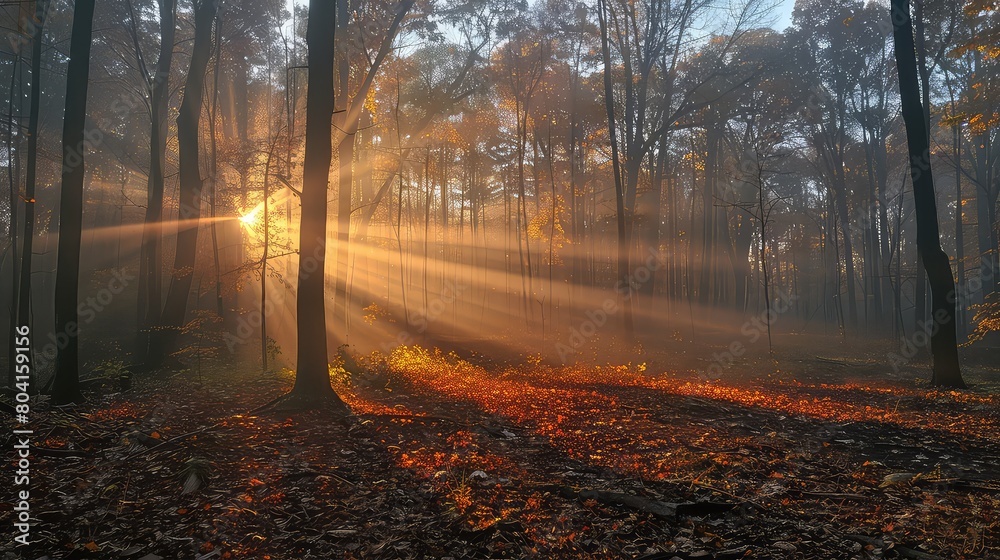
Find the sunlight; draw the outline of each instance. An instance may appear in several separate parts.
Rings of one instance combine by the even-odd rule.
[[[258,222],[260,218],[260,214],[261,206],[259,205],[254,207],[251,211],[243,215],[238,218],[242,225],[248,229],[252,229]]]
[[[6,310],[2,406],[13,419],[14,487],[12,557],[50,557],[397,558],[851,558],[1000,559],[1000,252],[995,169],[1000,156],[1000,13],[997,0],[957,0],[924,7],[915,0],[605,0],[572,2],[341,2],[302,0],[235,6],[213,1],[125,3],[110,17],[85,0],[60,10],[38,0],[8,7],[6,29],[18,27],[5,80],[7,131],[0,153],[9,192],[0,203],[0,307]]]

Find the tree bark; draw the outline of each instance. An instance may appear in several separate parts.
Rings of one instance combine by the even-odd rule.
[[[32,41],[31,84],[28,130],[27,163],[25,188],[22,244],[20,256],[20,280],[17,284],[18,293],[16,314],[18,325],[30,325],[31,279],[35,214],[35,196],[37,157],[37,147],[41,84],[40,78],[41,50],[47,3],[45,0],[36,0],[35,25]],[[28,357],[30,365],[32,358],[32,354],[29,348]]]
[[[623,325],[626,335],[630,338],[634,336],[634,327],[633,323],[629,257],[630,243],[625,204],[625,195],[619,156],[611,75],[612,70],[611,66],[606,7],[604,0],[599,0],[598,6],[602,48],[604,93],[612,155],[612,159],[616,196],[618,247],[617,270],[618,278],[615,287],[624,304]]]
[[[346,58],[342,58],[337,65],[340,94],[336,99],[341,103],[339,110],[343,111],[342,130],[343,136],[338,147],[338,188],[337,251],[334,302],[334,318],[338,327],[346,327],[348,303],[347,298],[348,263],[350,244],[350,218],[352,202],[354,146],[361,116],[369,91],[373,86],[374,78],[390,51],[395,37],[406,15],[414,4],[414,0],[402,0],[397,6],[383,41],[355,95],[349,103],[349,65]],[[346,29],[348,8],[346,0],[338,0],[337,7],[342,27]],[[336,332],[335,336],[339,338],[344,333]]]
[[[955,285],[948,256],[941,248],[928,138],[919,88],[912,25],[908,0],[891,0],[891,8],[896,64],[899,76],[901,109],[905,124],[911,166],[917,226],[917,247],[923,258],[932,294],[933,323],[930,329],[933,370],[932,385],[962,388],[966,385],[962,379],[957,348],[955,317]]]
[[[184,94],[177,119],[179,164],[179,197],[178,228],[173,272],[161,317],[161,329],[151,341],[147,365],[154,366],[161,364],[166,354],[173,349],[179,330],[183,327],[196,261],[197,242],[200,222],[203,182],[199,167],[199,126],[204,94],[204,81],[209,58],[212,26],[218,6],[218,0],[201,0],[195,8],[195,33],[189,70],[186,80]]]
[[[702,249],[702,258],[698,293],[700,305],[705,306],[716,303],[712,295],[713,279],[715,273],[717,259],[715,234],[716,230],[715,217],[715,202],[718,161],[722,135],[715,123],[719,118],[718,114],[710,113],[710,117],[706,124],[706,146],[704,170],[704,186],[702,192],[703,226]]]
[[[159,54],[151,86],[150,143],[150,160],[147,187],[147,206],[143,229],[140,256],[140,292],[138,298],[139,339],[138,343],[139,351],[144,355],[148,347],[149,329],[157,325],[160,320],[162,297],[161,230],[165,171],[164,166],[167,130],[166,121],[169,92],[169,77],[175,39],[175,0],[159,0],[160,30]]]
[[[331,136],[334,94],[333,78],[334,60],[334,33],[336,18],[336,4],[328,0],[310,0],[307,30],[308,60],[309,69],[307,95],[305,151],[304,156],[296,307],[297,315],[297,369],[295,381],[290,397],[309,401],[330,400],[339,410],[347,408],[333,390],[329,379],[324,292],[327,212],[327,193],[332,152]]]
[[[19,262],[17,251],[18,213],[17,208],[20,195],[19,174],[19,167],[13,162],[18,150],[14,150],[14,112],[16,93],[15,85],[18,73],[18,67],[22,57],[16,56],[13,61],[9,86],[7,123],[7,133],[5,142],[7,151],[7,163],[9,187],[9,217],[10,249],[12,255],[11,300],[16,302],[19,296]],[[16,351],[15,337],[11,336],[8,340],[8,363],[13,363]],[[9,332],[13,333],[18,326],[16,309],[9,314]],[[7,377],[8,385],[13,387],[15,382],[15,368],[9,367]]]
[[[78,0],[75,4],[70,46],[70,58],[67,71],[67,86],[62,141],[63,147],[58,248],[55,290],[55,330],[57,338],[64,341],[56,356],[56,368],[52,394],[53,404],[65,404],[82,401],[79,382],[78,336],[78,296],[84,181],[85,128],[92,29],[95,0]]]

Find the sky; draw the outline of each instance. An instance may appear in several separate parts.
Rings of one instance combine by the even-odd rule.
[[[791,24],[791,15],[795,0],[780,0],[776,12],[777,17],[773,26],[777,31],[782,31]],[[284,0],[289,11],[291,11],[294,4],[300,4],[307,0]]]
[[[791,18],[792,10],[794,6],[795,0],[782,0],[776,11],[778,16],[773,27],[778,31],[782,31],[786,28],[791,25]]]

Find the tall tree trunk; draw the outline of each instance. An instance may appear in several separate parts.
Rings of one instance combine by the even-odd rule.
[[[70,58],[67,71],[66,100],[62,141],[63,147],[59,229],[55,291],[55,331],[58,339],[65,342],[57,352],[55,377],[52,389],[52,398],[55,405],[82,401],[79,383],[78,333],[78,296],[84,181],[84,152],[86,111],[92,30],[95,0],[78,0],[75,4],[70,47]]]
[[[338,328],[346,325],[348,304],[347,299],[348,264],[350,243],[350,220],[352,200],[354,145],[361,115],[375,76],[390,51],[393,41],[406,15],[414,4],[414,0],[401,0],[397,7],[384,39],[354,97],[349,102],[349,67],[346,57],[339,61],[338,68],[340,91],[337,99],[341,105],[338,110],[343,111],[342,127],[343,137],[338,147],[338,186],[337,254],[335,280],[334,316]],[[345,0],[339,0],[336,10],[343,30],[348,22],[347,16],[349,7]],[[340,331],[335,331],[335,336],[341,336]]]
[[[18,326],[17,303],[19,296],[19,262],[17,250],[18,211],[17,209],[20,196],[20,175],[18,167],[14,163],[14,156],[19,150],[14,149],[14,111],[16,95],[15,85],[18,73],[21,57],[17,55],[13,62],[9,87],[6,144],[7,154],[7,172],[9,184],[9,229],[12,258],[11,293],[11,306],[8,326],[9,332],[14,333]],[[17,347],[14,336],[9,336],[8,341],[8,363],[13,364]],[[15,368],[9,367],[7,377],[8,385],[13,387],[15,380]]]
[[[923,258],[932,294],[933,322],[930,334],[933,359],[932,385],[950,387],[965,387],[958,357],[955,322],[955,285],[948,256],[940,246],[939,229],[927,131],[923,108],[920,100],[912,24],[908,0],[891,0],[891,6],[896,64],[899,76],[901,107],[906,129],[914,193],[918,249]]]
[[[212,93],[209,116],[210,158],[210,182],[211,186],[210,197],[211,231],[214,269],[215,277],[216,312],[219,318],[224,319],[224,304],[222,290],[220,253],[218,239],[217,201],[218,169],[218,144],[216,132],[216,123],[219,92],[222,27],[222,18],[217,16],[215,26],[215,61],[213,73],[213,80]]]
[[[643,213],[644,229],[642,233],[644,247],[640,248],[640,252],[645,248],[645,252],[637,254],[636,263],[644,263],[646,256],[659,255],[659,249],[661,237],[661,224],[662,194],[666,162],[667,137],[664,135],[659,142],[659,148],[651,161],[651,177],[650,190],[646,194],[645,209]],[[657,279],[657,267],[648,267],[649,273],[649,279],[641,284],[638,289],[640,293],[648,298],[645,304],[648,310],[654,306],[655,290]]]
[[[706,132],[706,146],[704,172],[704,187],[702,193],[703,225],[702,238],[702,259],[698,295],[700,305],[706,306],[715,302],[712,296],[712,281],[715,270],[716,259],[715,222],[715,199],[718,153],[721,142],[722,134],[712,122],[719,119],[718,115],[712,114]]]
[[[516,213],[517,239],[520,264],[522,291],[522,305],[526,323],[530,329],[530,320],[533,316],[533,307],[531,299],[532,291],[532,274],[530,254],[530,238],[527,232],[528,224],[526,209],[525,173],[526,143],[528,116],[528,104],[525,102],[521,111],[516,111],[516,118],[521,119],[520,115],[523,111],[524,117],[518,127],[518,144],[517,148],[518,166],[518,195]],[[522,247],[522,236],[525,242]],[[516,103],[520,106],[519,98]],[[443,180],[447,184],[447,177]]]
[[[204,94],[204,80],[209,58],[212,26],[218,4],[216,0],[201,0],[195,8],[195,33],[189,70],[177,121],[179,161],[179,195],[178,228],[173,271],[161,317],[161,330],[151,339],[147,365],[154,366],[161,364],[166,354],[172,350],[179,332],[184,324],[196,261],[197,244],[200,222],[203,183],[199,167],[199,126]]]
[[[977,209],[977,238],[980,257],[980,277],[982,281],[981,301],[986,302],[1000,287],[1000,259],[996,223],[996,207],[998,188],[994,183],[994,167],[991,156],[994,151],[993,136],[987,131],[973,137],[971,143],[974,148],[975,160],[976,205]],[[981,76],[983,71],[982,53],[973,52],[973,71],[975,76]]]
[[[336,231],[336,246],[334,308],[333,319],[335,323],[334,331],[338,345],[346,342],[346,336],[341,340],[339,335],[346,335],[345,328],[347,323],[347,272],[349,256],[350,232],[350,215],[352,199],[354,142],[355,138],[349,123],[348,107],[350,103],[350,65],[346,49],[341,49],[339,56],[335,56],[336,84],[334,110],[340,114],[340,129],[346,133],[338,144],[337,168],[338,172],[338,197]],[[335,0],[337,12],[337,32],[343,37],[347,36],[346,31],[350,16],[348,0]]]
[[[865,268],[868,279],[866,286],[870,286],[873,297],[873,308],[866,313],[866,322],[870,325],[873,318],[876,322],[876,326],[880,326],[884,315],[881,277],[882,267],[880,260],[881,254],[881,247],[878,237],[878,200],[877,191],[880,173],[876,168],[875,155],[877,149],[876,144],[881,142],[877,130],[871,131],[863,128],[865,145],[865,157],[868,180],[868,204],[867,223],[864,230],[866,243],[865,262]]]
[[[263,196],[263,245],[261,263],[261,294],[260,301],[261,323],[261,354],[262,374],[266,374],[268,366],[268,343],[266,306],[267,302],[267,276],[270,238],[269,221],[270,171],[273,155],[276,147],[277,139],[273,139],[266,160],[264,173]]]
[[[834,197],[840,227],[843,235],[845,274],[846,278],[848,319],[852,328],[856,329],[858,325],[854,250],[849,210],[847,199],[847,190],[846,179],[843,175],[843,166],[841,165],[834,179],[835,184]]]
[[[605,0],[598,0],[598,9],[602,47],[604,95],[612,153],[612,158],[616,198],[618,245],[616,290],[621,296],[624,307],[623,324],[626,335],[631,338],[634,334],[632,310],[631,285],[629,279],[630,272],[629,259],[630,243],[625,204],[625,195],[619,156],[611,74],[612,70],[611,66],[606,5]]]
[[[233,58],[233,74],[234,108],[237,134],[241,149],[248,149],[249,135],[249,62],[245,53],[251,43],[247,41],[241,41],[237,46]]]
[[[345,137],[338,145],[338,185],[337,238],[335,292],[334,300],[335,304],[334,317],[336,323],[335,334],[347,334],[340,329],[346,328],[349,305],[347,294],[347,282],[349,258],[353,176],[353,167],[355,135],[351,134]],[[339,344],[346,343],[346,335],[342,338],[337,338]]]
[[[164,168],[167,130],[166,122],[169,93],[169,79],[175,36],[175,0],[159,0],[160,28],[160,38],[159,55],[151,85],[150,144],[150,160],[147,187],[147,206],[142,235],[142,243],[140,251],[140,292],[138,296],[139,352],[144,355],[148,347],[149,330],[160,323],[162,296],[161,234],[165,169]]]
[[[27,163],[25,187],[22,244],[20,256],[20,280],[17,284],[18,293],[17,302],[17,321],[19,326],[30,325],[31,279],[35,215],[35,199],[38,128],[39,119],[41,82],[40,78],[41,50],[47,4],[47,0],[36,0],[35,25],[32,37],[31,85],[28,129]],[[28,357],[30,365],[32,354],[29,348]],[[12,234],[12,242],[16,243]]]
[[[955,172],[956,205],[955,220],[955,231],[956,261],[959,290],[963,293],[966,283],[964,265],[964,238],[963,215],[962,176],[961,159],[962,155],[961,148],[962,140],[960,127],[956,124],[952,129]],[[966,322],[964,318],[964,309],[965,303],[963,295],[956,298],[957,335],[964,338],[966,334]]]
[[[297,373],[290,397],[305,401],[328,400],[341,410],[347,409],[330,384],[328,365],[325,300],[324,295],[327,210],[327,192],[332,154],[331,136],[334,93],[333,80],[334,58],[334,33],[336,18],[336,4],[328,0],[310,0],[307,26],[308,72],[305,149],[303,172],[296,307],[297,317]]]
[[[923,13],[925,0],[916,0],[914,7],[913,22],[915,30],[914,44],[922,103],[922,115],[924,120],[927,139],[929,145],[931,132],[930,109],[930,96],[929,87],[930,73],[927,67],[926,45]],[[918,250],[915,283],[915,321],[925,321],[929,319],[927,312],[927,296],[928,284],[923,255]]]

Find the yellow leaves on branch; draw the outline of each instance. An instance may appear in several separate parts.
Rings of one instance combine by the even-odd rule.
[[[940,123],[941,127],[950,127],[960,125],[968,122],[971,116],[968,112],[961,112],[953,115],[948,115],[941,118]]]
[[[551,238],[552,250],[552,255],[548,255],[552,260],[553,265],[563,264],[558,252],[569,242],[562,224],[562,217],[565,212],[565,202],[562,196],[556,196],[556,205],[555,212],[552,212],[552,206],[551,194],[547,194],[541,203],[542,209],[530,220],[527,230],[529,238],[540,240],[546,247],[546,252]]]
[[[370,88],[366,96],[364,107],[371,116],[371,124],[376,124],[377,120],[376,88]]]
[[[962,346],[967,346],[984,339],[986,335],[992,332],[1000,332],[1000,298],[996,297],[998,295],[993,293],[993,296],[984,303],[971,306],[974,311],[973,321],[975,328],[970,334],[967,342]]]
[[[983,134],[989,130],[996,127],[1000,122],[1000,114],[993,112],[988,119],[983,113],[976,114],[969,119],[970,132],[977,134]]]
[[[948,127],[959,126],[963,124],[967,124],[969,133],[975,135],[981,135],[1000,125],[1000,113],[993,112],[988,117],[983,113],[960,112],[953,115],[947,115],[941,118],[940,123],[941,127]]]

